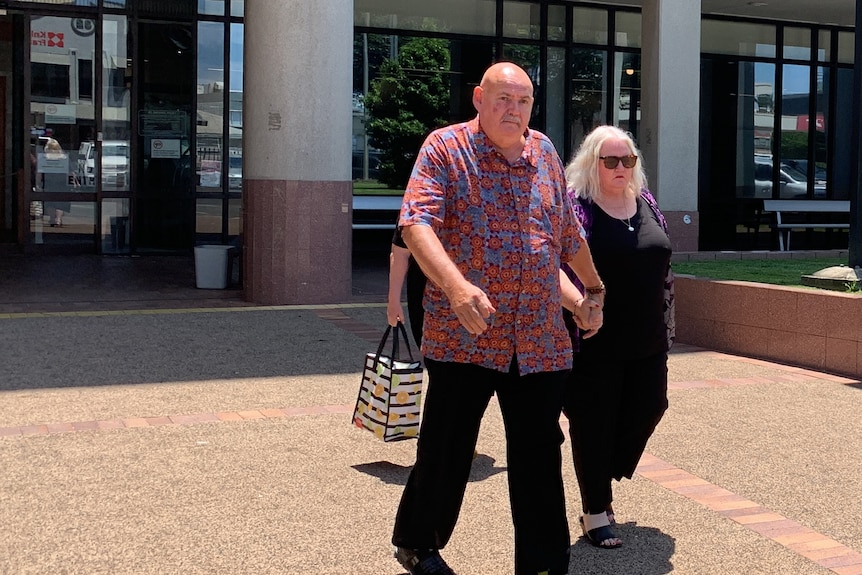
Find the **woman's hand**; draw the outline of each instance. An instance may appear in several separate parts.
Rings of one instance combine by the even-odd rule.
[[[389,301],[387,307],[387,321],[390,326],[395,327],[399,321],[403,323],[404,321],[404,315],[401,303],[397,301]]]
[[[573,313],[576,324],[583,332],[582,337],[585,339],[592,337],[601,327],[603,323],[603,313],[601,303],[590,297],[588,298],[582,298],[576,305]]]

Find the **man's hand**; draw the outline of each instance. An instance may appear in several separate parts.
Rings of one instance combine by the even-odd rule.
[[[601,327],[603,323],[603,313],[601,304],[591,297],[587,298],[582,298],[574,305],[573,314],[576,325],[582,330],[582,338],[587,339],[594,336]]]
[[[486,331],[492,323],[491,317],[496,310],[485,293],[479,288],[465,280],[456,285],[454,289],[447,293],[451,307],[457,316],[461,324],[473,335],[477,335]]]

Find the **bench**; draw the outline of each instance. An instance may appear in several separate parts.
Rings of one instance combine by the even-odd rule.
[[[779,246],[781,251],[790,250],[790,231],[794,229],[850,229],[849,219],[845,222],[836,222],[834,217],[810,218],[807,214],[820,214],[824,215],[849,214],[850,210],[850,200],[763,200],[763,212],[775,213],[775,223],[772,227],[778,231],[779,239]]]
[[[352,230],[379,230],[383,229],[394,230],[402,204],[402,196],[382,195],[378,196],[366,195],[354,195],[352,203],[353,211]]]

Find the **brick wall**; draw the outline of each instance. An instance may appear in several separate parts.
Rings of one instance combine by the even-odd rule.
[[[852,376],[862,376],[862,295],[829,291],[745,282],[711,280],[678,275],[675,282],[677,342]]]

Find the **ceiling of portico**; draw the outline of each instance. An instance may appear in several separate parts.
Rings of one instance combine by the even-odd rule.
[[[702,13],[706,15],[724,15],[751,18],[759,18],[848,26],[855,26],[855,8],[856,0],[763,0],[759,1],[749,0],[701,0]],[[605,4],[643,7],[644,0],[607,0]]]

